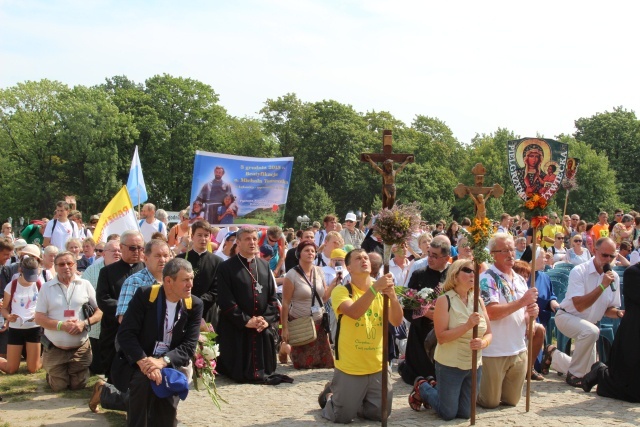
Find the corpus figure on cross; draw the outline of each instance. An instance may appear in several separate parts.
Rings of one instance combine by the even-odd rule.
[[[404,162],[395,171],[393,168],[394,162],[392,159],[388,159],[383,162],[383,168],[381,168],[373,161],[369,155],[364,155],[364,159],[369,162],[372,166],[383,178],[383,194],[382,207],[391,209],[395,203],[396,195],[395,176],[405,168],[407,164],[414,161],[414,156],[408,156]]]

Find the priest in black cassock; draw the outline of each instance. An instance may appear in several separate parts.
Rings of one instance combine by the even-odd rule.
[[[93,357],[101,357],[103,368],[108,382],[113,383],[111,367],[116,354],[114,343],[119,326],[116,314],[118,300],[123,283],[130,276],[145,268],[145,264],[140,260],[144,249],[144,241],[141,233],[136,230],[129,230],[122,234],[120,240],[120,248],[122,255],[120,260],[102,268],[99,274],[96,291],[96,297],[98,306],[103,313],[101,324],[100,341],[101,345],[100,350],[101,354]]]
[[[279,319],[279,308],[276,296],[276,285],[268,263],[258,257],[259,250],[257,229],[249,227],[243,227],[238,230],[236,237],[237,255],[220,264],[217,275],[218,303],[221,311],[218,327],[220,354],[218,361],[218,370],[238,382],[252,382],[261,383],[276,370],[276,343],[277,333],[274,327]]]
[[[219,257],[209,252],[208,247],[211,237],[212,228],[208,222],[204,220],[200,220],[193,223],[191,227],[192,250],[179,255],[176,257],[185,259],[191,263],[194,273],[194,281],[191,293],[201,299],[204,304],[203,318],[212,324],[216,329],[218,320],[216,300],[217,296],[216,275],[218,267],[223,260]]]
[[[412,385],[416,377],[421,376],[426,377],[431,376],[435,377],[435,365],[428,356],[424,348],[425,339],[434,326],[433,321],[433,308],[422,317],[413,318],[413,310],[404,310],[404,316],[410,323],[409,333],[404,360],[398,365],[398,371],[405,382]],[[449,239],[443,235],[439,235],[432,240],[428,253],[428,266],[414,271],[407,286],[412,289],[419,290],[426,288],[434,289],[441,286],[446,277],[451,247]]]

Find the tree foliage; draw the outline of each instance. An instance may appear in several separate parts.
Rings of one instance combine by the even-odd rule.
[[[341,219],[349,211],[379,209],[382,178],[369,164],[360,161],[360,153],[381,153],[383,129],[392,129],[395,153],[413,153],[416,160],[397,175],[397,200],[401,203],[418,202],[427,221],[459,219],[473,216],[473,203],[467,198],[457,200],[452,190],[458,183],[473,184],[472,167],[480,161],[488,170],[484,185],[501,184],[505,190],[503,198],[487,202],[488,215],[496,219],[502,212],[519,213],[522,203],[509,182],[506,151],[507,141],[520,137],[504,127],[489,134],[479,134],[466,146],[460,143],[446,123],[435,117],[417,114],[409,126],[385,111],[358,112],[350,105],[331,100],[305,102],[292,93],[266,100],[257,117],[233,117],[227,113],[213,87],[196,80],[164,74],[137,83],[124,76],[113,76],[95,87],[69,86],[51,80],[29,81],[0,90],[0,189],[0,217],[49,216],[56,201],[65,195],[76,194],[80,209],[90,213],[99,212],[126,181],[134,148],[137,144],[151,203],[172,211],[184,208],[189,202],[195,152],[199,150],[253,157],[295,157],[284,222],[296,226],[296,217],[303,214],[320,221],[326,213],[336,213]],[[634,184],[640,145],[640,123],[633,112],[619,108],[576,121],[576,137],[564,135],[557,137],[569,144],[571,156],[582,159],[578,177],[579,188],[570,194],[568,211],[593,220],[599,210],[638,207],[640,191]],[[561,189],[550,205],[562,211],[565,194]]]

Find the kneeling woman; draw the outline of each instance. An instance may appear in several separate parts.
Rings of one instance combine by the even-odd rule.
[[[283,341],[289,343],[289,321],[299,318],[312,316],[316,326],[317,340],[305,345],[292,347],[290,355],[295,369],[324,368],[334,368],[334,362],[327,334],[321,324],[324,311],[324,304],[328,299],[336,282],[326,288],[323,271],[313,263],[316,258],[316,247],[313,242],[305,241],[300,243],[296,249],[296,254],[300,264],[288,271],[285,277],[283,285],[283,296],[281,321],[282,325],[282,335]]]
[[[434,328],[438,343],[434,354],[436,375],[438,382],[436,387],[432,377],[425,379],[419,376],[414,383],[414,389],[408,399],[413,410],[420,410],[420,402],[435,409],[439,416],[445,420],[450,420],[456,417],[466,419],[470,417],[471,399],[477,397],[471,396],[472,362],[472,350],[477,350],[478,371],[477,380],[477,390],[480,384],[482,355],[480,350],[487,347],[491,341],[490,321],[481,298],[479,302],[480,313],[473,312],[473,298],[474,276],[473,263],[467,260],[459,260],[450,265],[444,287],[445,292],[436,302],[434,317]],[[478,338],[471,339],[474,325],[478,325]]]
[[[9,321],[7,356],[6,360],[0,358],[0,370],[9,374],[16,373],[19,367],[23,348],[26,345],[26,354],[27,368],[30,373],[34,373],[40,369],[42,365],[40,340],[41,328],[34,322],[36,304],[40,286],[37,282],[40,273],[38,260],[34,257],[27,257],[20,262],[20,276],[13,281],[8,283],[4,291],[4,299],[6,303],[1,312],[2,316]]]

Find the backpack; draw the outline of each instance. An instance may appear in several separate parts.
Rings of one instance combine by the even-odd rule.
[[[151,290],[151,292],[149,298],[149,302],[153,303],[156,300],[162,285],[160,284],[155,284],[157,285],[152,285]],[[183,300],[185,305],[186,310],[191,310],[192,306],[192,298],[190,297]]]
[[[51,230],[51,234],[53,237],[53,233],[58,222],[57,218],[53,220],[53,225]],[[75,233],[75,228],[76,226],[73,220],[69,220],[70,224],[71,223],[72,232],[72,236],[73,238],[73,233]],[[33,234],[33,229],[32,232],[29,237]]]
[[[158,233],[163,231],[164,223],[161,221],[159,221]],[[139,228],[141,228],[141,227],[145,221],[144,219],[139,222]]]
[[[17,289],[18,281],[18,279],[14,279],[11,283],[10,298],[7,304],[7,309],[10,314],[11,312],[11,306],[13,297]],[[42,284],[40,278],[38,278],[36,282],[36,286],[39,293]]]
[[[335,349],[335,360],[339,360],[339,337],[340,333],[341,321],[343,314],[339,314],[338,317],[336,329],[334,343]],[[344,285],[347,289],[349,298],[353,299],[353,296],[352,287],[350,283],[348,283]]]

